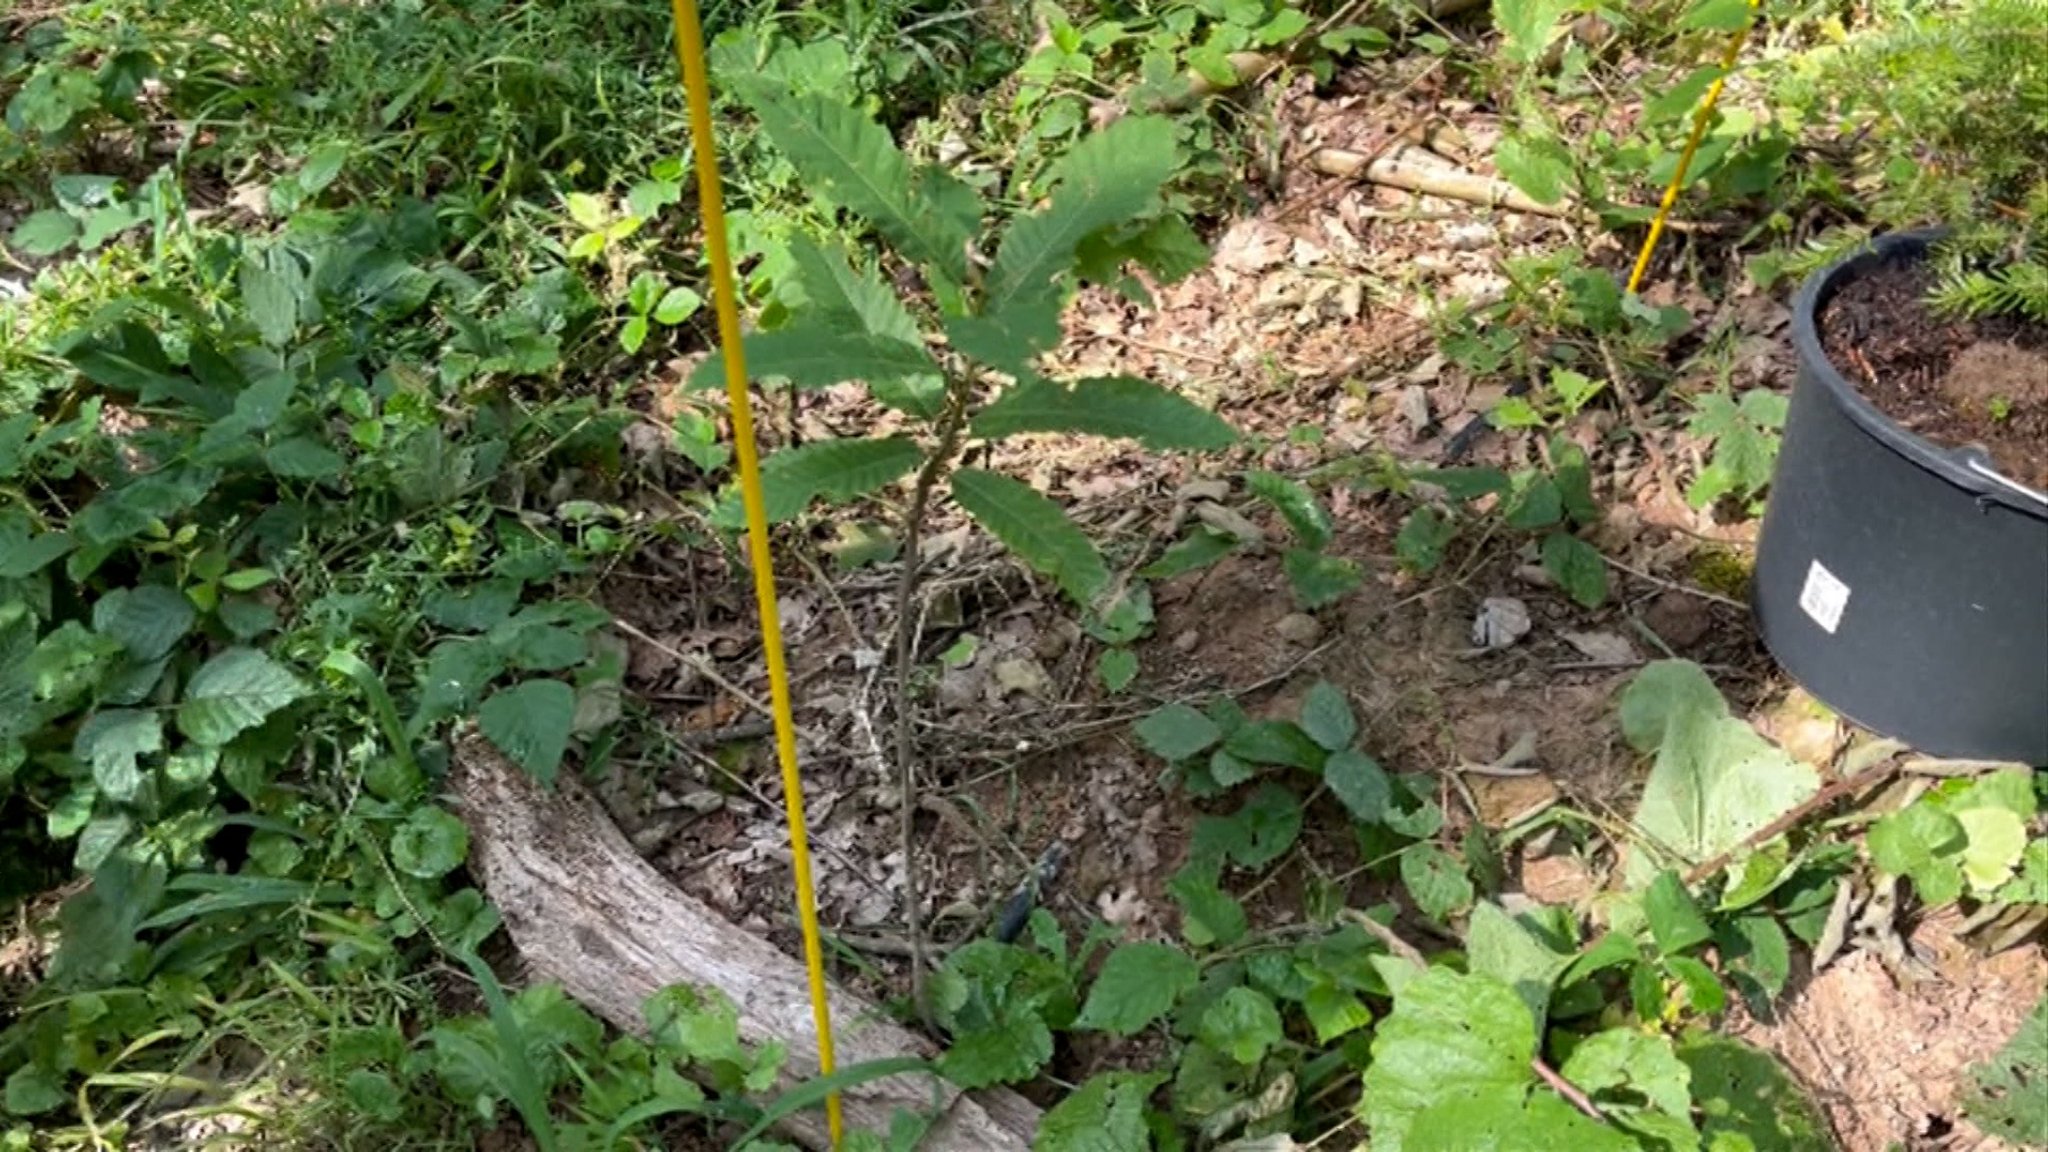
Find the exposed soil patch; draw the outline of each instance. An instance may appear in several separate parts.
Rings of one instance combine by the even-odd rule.
[[[2048,327],[2006,316],[1958,322],[1936,314],[1925,301],[1935,277],[1922,262],[1893,262],[1847,282],[1819,316],[1820,336],[1831,361],[1882,411],[1907,429],[1943,445],[1982,444],[2004,474],[2036,488],[2048,487]]]
[[[1951,908],[1922,922],[1913,938],[1914,949],[1932,957],[1938,976],[1901,985],[1873,953],[1861,952],[1839,961],[1786,996],[1773,1023],[1748,1022],[1737,1034],[1778,1052],[1810,1088],[1841,1141],[1844,1152],[1956,1152],[2003,1147],[1978,1133],[1958,1108],[1968,1068],[2004,1047],[2048,983],[2048,960],[2038,948],[2023,946],[1986,960],[1955,938],[1956,915]]]

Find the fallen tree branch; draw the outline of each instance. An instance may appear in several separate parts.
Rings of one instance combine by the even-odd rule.
[[[1402,159],[1396,154],[1375,159],[1343,149],[1323,148],[1310,155],[1310,166],[1324,175],[1355,179],[1452,200],[1550,217],[1575,217],[1581,214],[1579,207],[1567,201],[1547,205],[1530,197],[1506,181],[1474,174],[1457,168],[1432,166]]]
[[[738,1007],[741,1039],[751,1046],[781,1041],[788,1051],[775,1093],[786,1092],[819,1074],[818,1049],[803,966],[677,889],[639,856],[577,783],[565,777],[551,793],[502,756],[472,728],[457,734],[447,784],[473,840],[469,862],[535,978],[555,983],[601,1018],[626,1031],[645,1036],[642,1003],[655,992],[677,983],[718,990]],[[849,1127],[884,1132],[897,1109],[938,1115],[921,1148],[926,1152],[1027,1152],[1041,1116],[1037,1107],[1007,1089],[966,1094],[929,1074],[906,1073],[848,1088],[842,1097]],[[892,1023],[878,1006],[835,987],[832,996],[840,1068],[904,1056],[930,1058],[932,1043]],[[815,1108],[786,1117],[777,1130],[813,1150],[830,1147],[824,1116]]]

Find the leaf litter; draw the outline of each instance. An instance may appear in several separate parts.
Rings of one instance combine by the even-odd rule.
[[[1439,775],[1448,834],[1514,825],[1563,802],[1608,816],[1630,812],[1649,787],[1661,836],[1694,859],[1755,827],[1688,807],[1624,739],[1616,702],[1646,655],[1683,655],[1708,666],[1737,709],[1703,721],[1705,741],[1742,745],[1741,764],[1775,809],[1812,789],[1741,717],[1784,694],[1734,600],[1691,593],[1702,540],[1745,543],[1754,525],[1693,507],[1659,458],[1699,456],[1698,427],[1651,430],[1651,449],[1594,453],[1606,514],[1589,536],[1617,565],[1617,595],[1602,609],[1581,608],[1552,586],[1535,553],[1498,545],[1424,581],[1392,562],[1400,509],[1340,485],[1326,492],[1332,554],[1362,564],[1365,584],[1327,609],[1305,614],[1291,600],[1276,550],[1293,529],[1222,471],[1110,441],[1019,435],[992,446],[989,464],[1056,497],[1115,550],[1153,560],[1197,522],[1236,548],[1205,568],[1157,579],[1133,697],[1106,695],[1094,673],[1096,650],[1045,583],[1033,581],[945,510],[928,531],[918,634],[933,681],[913,689],[925,767],[915,842],[928,936],[940,948],[974,937],[1050,845],[1066,844],[1070,859],[1042,902],[1072,928],[1100,916],[1139,941],[1176,935],[1179,905],[1168,888],[1207,809],[1164,784],[1130,728],[1158,701],[1237,695],[1256,717],[1294,714],[1310,684],[1325,678],[1355,704],[1362,744],[1390,771]],[[1291,475],[1381,450],[1404,463],[1440,467],[1455,433],[1500,400],[1501,389],[1431,351],[1429,299],[1497,299],[1496,261],[1560,243],[1558,223],[1321,177],[1306,166],[1275,162],[1269,200],[1215,231],[1213,263],[1180,284],[1150,286],[1152,309],[1092,287],[1066,312],[1061,375],[1142,375],[1204,403],[1269,446],[1238,464]],[[660,643],[628,642],[628,682],[670,739],[624,750],[601,794],[638,845],[681,885],[739,923],[795,947],[787,896],[788,850],[771,747],[756,731],[720,738],[754,716],[703,670],[764,698],[766,686],[744,587],[716,554],[657,542],[609,578],[606,606]],[[897,695],[880,658],[893,624],[893,494],[885,488],[871,520],[891,528],[799,527],[785,551],[808,629],[791,651],[824,923],[842,947],[837,978],[889,995],[904,985],[898,795],[886,743]],[[1793,1064],[1853,1150],[1925,1138],[1929,1116],[1951,1117],[1958,1062],[1988,1053],[2028,1008],[2003,991],[2042,981],[2038,958],[1955,965],[1943,994],[1869,986],[1883,968],[1859,952],[1797,990],[1784,1018],[1746,1033]],[[1324,98],[1298,84],[1277,95],[1281,158],[1328,146],[1369,150],[1391,112],[1365,76],[1341,77]],[[1247,904],[1251,921],[1271,927],[1297,917],[1314,871],[1343,875],[1360,863],[1348,825],[1316,816]],[[1509,896],[1581,906],[1609,881],[1609,864],[1537,835],[1509,854]],[[1731,379],[1736,388],[1789,385],[1782,307],[1744,287],[1721,310],[1738,335]],[[792,422],[771,420],[770,436],[829,437],[848,427],[887,432],[896,422],[844,387],[812,395]],[[1848,1031],[1882,1017],[1891,1011],[1967,1028],[1952,1047]],[[1142,1065],[1141,1038],[1120,1045],[1093,1038],[1063,1056],[1062,1076]],[[1482,147],[1496,127],[1422,86],[1408,110],[1444,113]],[[1517,438],[1483,436],[1460,463],[1510,467],[1529,462]],[[1600,441],[1615,418],[1595,405],[1563,429],[1584,446]],[[1355,908],[1386,898],[1384,885],[1354,878],[1336,895]],[[1842,1034],[1802,1057],[1801,1027]],[[1521,613],[1477,632],[1500,602]]]

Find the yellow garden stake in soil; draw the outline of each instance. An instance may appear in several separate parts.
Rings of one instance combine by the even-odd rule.
[[[727,237],[700,22],[695,0],[672,0],[676,51],[689,106],[692,144],[720,344],[723,352],[735,450],[747,524],[749,550],[770,689],[776,749],[782,774],[799,917],[822,1075],[830,1076],[836,1068],[787,668],[782,641],[741,336],[737,292]],[[825,1099],[830,1144],[836,1149],[844,1136],[840,1096],[835,1091]]]
[[[1741,27],[1731,35],[1721,62],[1721,73],[1707,89],[1696,112],[1689,137],[1681,153],[1672,179],[1665,191],[1627,283],[1626,292],[1632,295],[1638,291],[1679,193],[1685,185],[1690,166],[1699,148],[1728,75],[1736,65],[1742,47],[1747,39],[1763,0],[1749,0],[1749,8]]]

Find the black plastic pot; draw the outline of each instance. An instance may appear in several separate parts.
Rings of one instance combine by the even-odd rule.
[[[1829,361],[1820,342],[1816,317],[1842,285],[1886,262],[1921,259],[1936,232],[1881,237],[1860,253],[1813,276],[1799,292],[1792,321],[1799,368],[1755,564],[1754,604],[1764,641],[1786,672],[1820,700],[1854,722],[1935,756],[2013,761],[2048,767],[2048,497],[1999,474],[1981,449],[1940,447],[1904,430],[1870,404]]]

